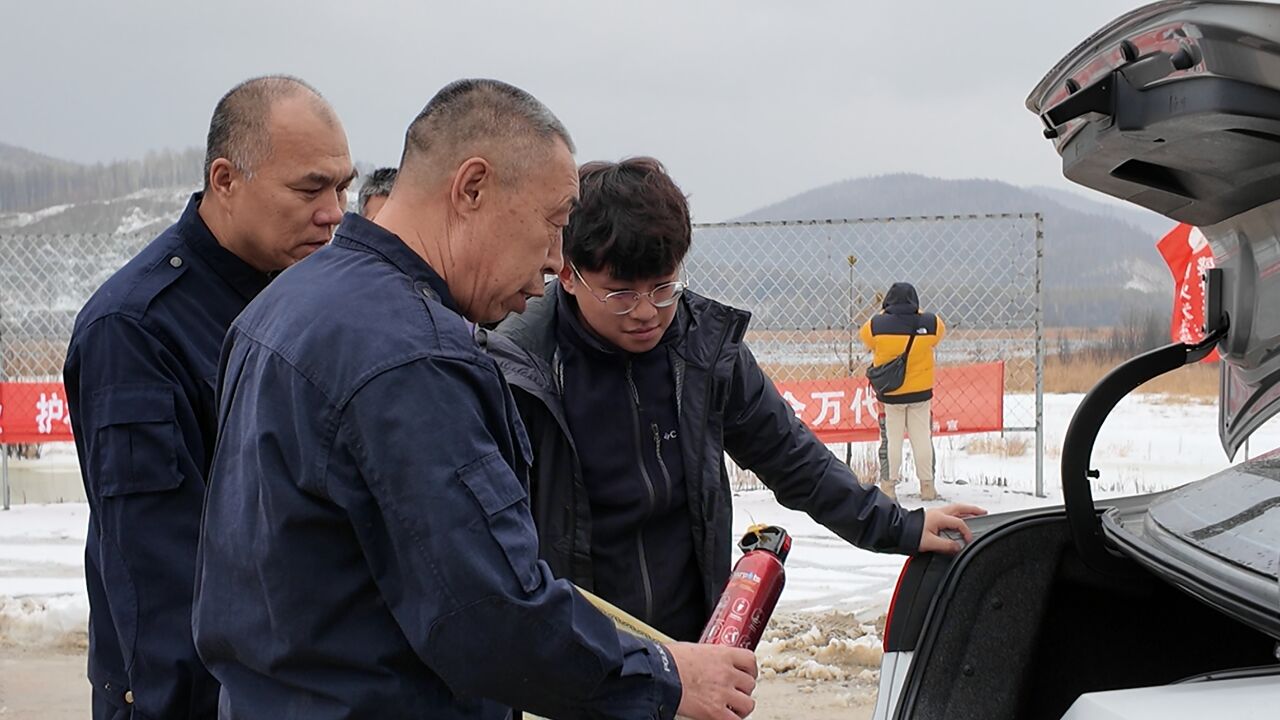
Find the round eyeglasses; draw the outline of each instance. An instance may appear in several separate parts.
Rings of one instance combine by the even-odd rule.
[[[594,298],[606,306],[607,311],[615,315],[626,315],[633,311],[639,304],[642,298],[646,298],[656,308],[666,308],[676,304],[688,284],[682,281],[675,281],[661,284],[644,293],[632,290],[623,290],[611,292],[602,297],[593,290],[576,267],[570,262],[571,268],[577,278]]]

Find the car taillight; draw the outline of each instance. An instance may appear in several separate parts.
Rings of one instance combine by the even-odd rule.
[[[896,606],[903,583],[908,571],[912,557],[908,556],[897,579],[889,607],[887,612],[885,626],[882,638],[882,647],[889,648],[889,635],[893,620],[894,610]]]

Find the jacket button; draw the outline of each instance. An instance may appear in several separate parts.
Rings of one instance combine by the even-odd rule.
[[[131,690],[127,690],[124,694],[124,699],[127,704],[134,704],[134,696]]]
[[[169,264],[174,268],[180,268],[183,262],[181,258],[177,256],[170,257]]]

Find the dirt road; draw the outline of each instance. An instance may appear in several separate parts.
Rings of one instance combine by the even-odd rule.
[[[68,648],[21,648],[0,646],[0,720],[87,720],[89,716],[89,688],[85,678],[85,651]],[[758,708],[752,720],[863,720],[870,718],[875,699],[874,689],[854,683],[797,680],[777,676],[763,678],[756,692]]]

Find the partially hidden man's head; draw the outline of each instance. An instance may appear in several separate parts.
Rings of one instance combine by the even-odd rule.
[[[397,168],[389,167],[383,167],[373,171],[365,178],[361,184],[358,196],[358,211],[360,215],[368,219],[374,219],[384,203],[391,193],[397,174]]]
[[[570,219],[563,246],[567,264],[560,274],[564,290],[574,296],[581,318],[593,332],[626,352],[639,353],[654,349],[675,318],[679,295],[683,290],[681,271],[692,237],[688,200],[659,161],[648,157],[636,157],[617,162],[590,162],[579,169],[581,203]]]
[[[202,206],[220,243],[260,271],[280,270],[309,255],[329,241],[346,205],[346,191],[355,175],[344,130],[332,107],[309,84],[289,76],[266,76],[248,80],[231,89],[215,106],[207,139]]]
[[[562,232],[578,199],[578,177],[573,157],[574,145],[565,127],[542,103],[523,90],[496,80],[470,79],[453,82],[435,95],[408,128],[400,170],[390,197],[377,220],[423,253],[444,279],[463,314],[475,322],[492,322],[524,309],[527,298],[543,294],[543,275],[558,273],[562,266]]]

